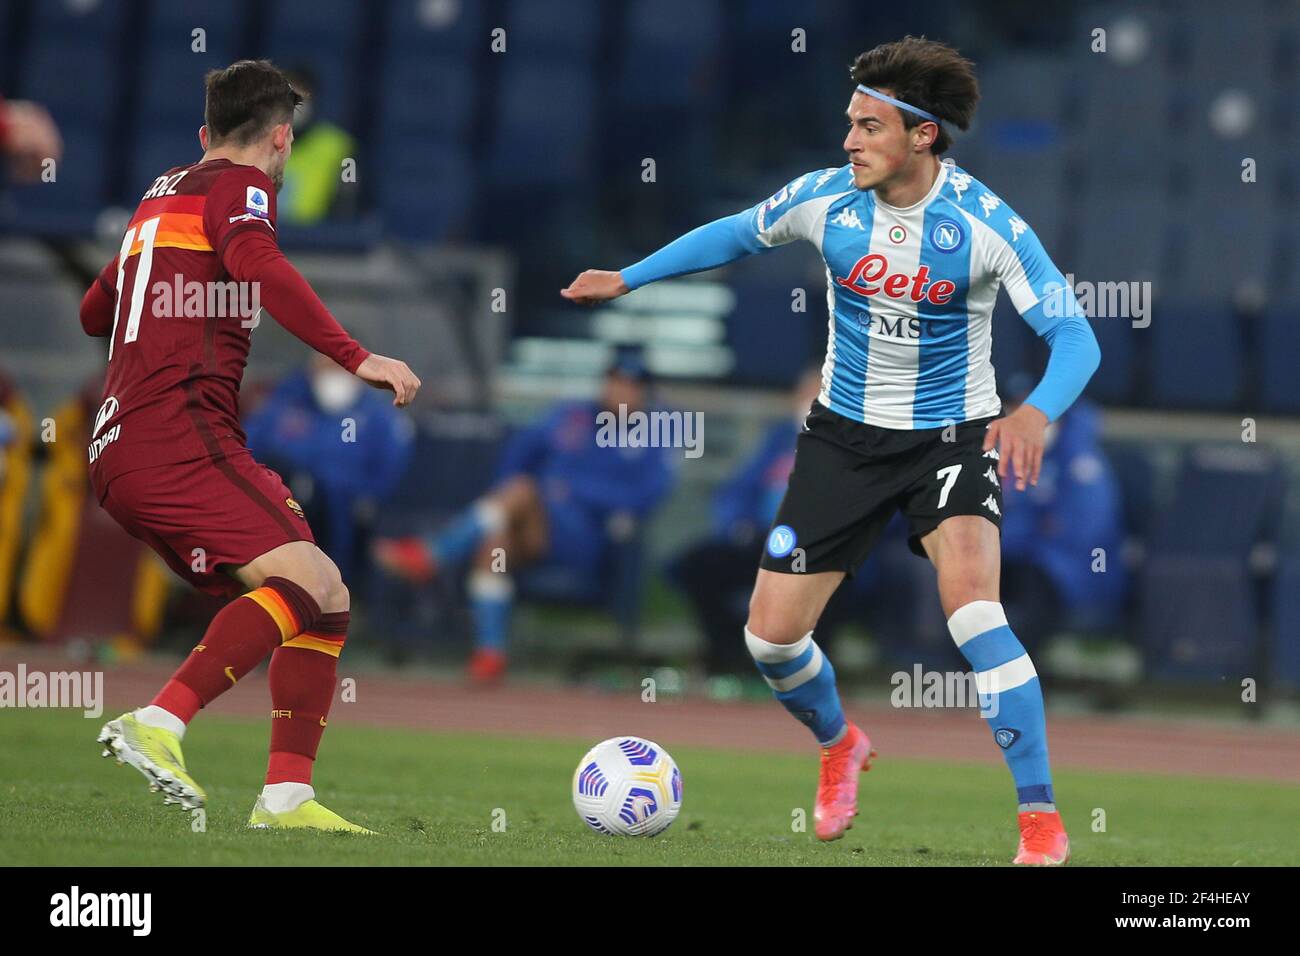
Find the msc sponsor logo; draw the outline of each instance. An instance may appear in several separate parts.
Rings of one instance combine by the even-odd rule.
[[[956,284],[946,279],[932,282],[929,266],[921,265],[913,276],[900,272],[890,273],[888,258],[878,253],[872,253],[857,260],[847,277],[835,277],[836,284],[865,297],[880,295],[895,299],[906,299],[916,303],[924,301],[934,305],[942,305],[949,302],[956,291]]]
[[[938,338],[953,325],[951,321],[935,320],[924,320],[916,316],[906,317],[902,316],[874,315],[860,311],[857,316],[857,323],[861,329],[871,335],[909,341],[934,340]]]

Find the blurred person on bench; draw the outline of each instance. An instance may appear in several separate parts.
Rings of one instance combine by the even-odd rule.
[[[469,665],[469,678],[478,684],[499,681],[506,669],[509,622],[515,594],[515,574],[528,566],[558,565],[594,579],[603,573],[612,541],[626,537],[662,503],[675,482],[671,462],[674,449],[620,441],[611,445],[598,440],[600,414],[651,410],[651,376],[639,350],[621,349],[606,371],[599,396],[595,400],[561,402],[507,441],[494,487],[432,535],[378,540],[372,552],[378,565],[389,572],[418,585],[469,564],[467,586],[476,644]]]
[[[347,581],[361,581],[356,569],[365,562],[371,528],[379,507],[396,487],[408,466],[415,435],[411,420],[397,410],[383,393],[365,387],[364,383],[323,355],[314,356],[306,368],[286,377],[245,419],[248,446],[257,459],[287,478],[322,550],[331,557]]]

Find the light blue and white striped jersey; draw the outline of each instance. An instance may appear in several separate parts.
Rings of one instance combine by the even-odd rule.
[[[893,429],[931,428],[997,415],[1001,409],[991,358],[991,316],[999,288],[1004,285],[1022,316],[1066,282],[1031,229],[997,196],[961,168],[945,161],[927,195],[909,208],[893,207],[854,185],[851,166],[806,173],[739,217],[748,234],[741,238],[768,248],[804,238],[818,247],[827,266],[829,329],[820,402],[838,413],[858,421]]]

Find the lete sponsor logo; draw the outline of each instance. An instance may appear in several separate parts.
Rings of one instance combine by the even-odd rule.
[[[890,273],[888,258],[881,254],[872,253],[857,260],[847,277],[836,277],[836,283],[862,296],[869,297],[881,294],[893,299],[908,299],[916,303],[927,301],[935,306],[948,303],[956,290],[956,284],[949,280],[941,280],[932,283],[929,266],[921,265],[915,274],[911,275],[901,272]]]

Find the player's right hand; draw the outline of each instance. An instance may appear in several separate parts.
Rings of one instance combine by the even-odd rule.
[[[416,376],[405,362],[372,353],[358,366],[354,374],[373,387],[392,390],[395,394],[393,404],[398,407],[409,405],[414,398],[421,384],[420,379]]]
[[[589,305],[613,299],[630,292],[619,271],[587,270],[577,276],[567,288],[560,291],[562,297],[581,304]]]

